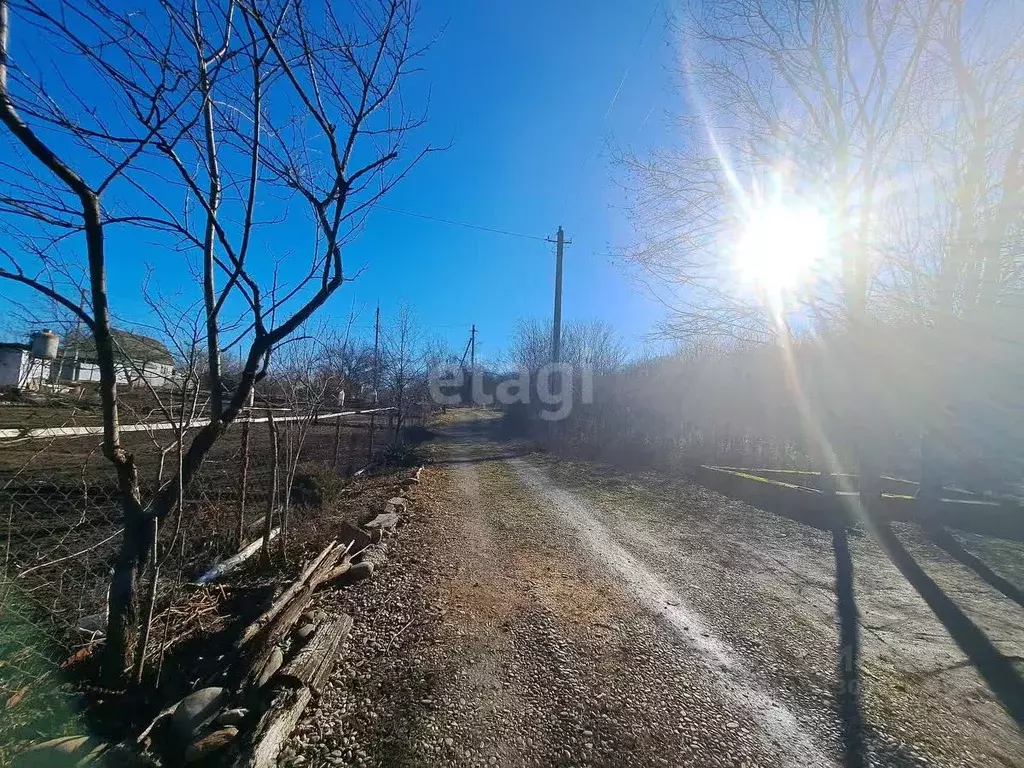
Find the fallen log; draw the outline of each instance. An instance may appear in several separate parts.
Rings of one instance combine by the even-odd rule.
[[[317,567],[308,573],[304,572],[305,580],[296,583],[301,585],[297,592],[288,590],[291,594],[290,599],[270,622],[264,625],[266,631],[258,632],[260,640],[254,651],[247,671],[243,678],[243,689],[250,689],[256,684],[272,655],[277,644],[295,624],[305,611],[308,604],[316,590],[325,583],[335,569],[335,564],[345,549],[339,546],[334,546],[327,556],[318,558]]]
[[[278,672],[277,679],[280,683],[297,687],[306,686],[311,690],[314,696],[319,696],[334,664],[339,647],[351,630],[353,623],[352,617],[346,614],[333,622],[320,624],[307,644]]]
[[[313,697],[308,686],[297,689],[284,689],[275,697],[271,706],[260,719],[253,733],[252,740],[252,751],[248,754],[243,753],[235,765],[241,768],[276,768],[278,755],[290,736],[303,712]]]
[[[306,586],[311,577],[325,562],[329,562],[327,569],[332,568],[342,552],[342,548],[333,540],[319,554],[302,572],[296,581],[282,593],[264,613],[248,626],[240,639],[236,642],[236,648],[242,648],[250,642],[275,619]]]
[[[200,585],[209,583],[232,571],[260,551],[263,543],[263,537],[261,536],[254,541],[226,560],[213,566],[196,579],[194,583]],[[274,540],[280,532],[280,528],[275,528],[270,533],[269,540]]]

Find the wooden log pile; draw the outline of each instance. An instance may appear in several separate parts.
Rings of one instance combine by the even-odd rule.
[[[342,644],[352,629],[353,617],[344,614],[332,619],[310,610],[310,603],[319,589],[347,587],[369,577],[384,560],[378,544],[402,523],[410,505],[409,499],[397,494],[381,509],[365,516],[360,525],[344,523],[335,537],[303,568],[297,577],[242,632],[234,646],[236,688],[229,691],[219,688],[200,689],[160,714],[158,719],[171,734],[176,756],[164,754],[174,762],[230,763],[241,768],[262,768],[276,765],[277,757],[308,704],[320,695],[339,657]],[[150,747],[156,720],[137,740],[144,750]],[[422,468],[401,483],[402,490],[419,483]],[[215,706],[198,706],[208,700],[216,702]]]

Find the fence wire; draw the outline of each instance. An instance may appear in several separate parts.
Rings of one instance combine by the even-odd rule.
[[[117,479],[96,435],[32,438],[0,443],[0,550],[4,559],[0,577],[0,765],[25,741],[77,732],[75,689],[82,681],[75,667],[96,657],[103,643],[109,582],[122,540],[122,514]],[[286,499],[299,516],[325,503],[324,495],[370,462],[371,416],[363,414],[309,423],[300,448],[300,424],[282,412],[277,427],[277,498],[271,497],[275,472],[270,423],[234,424],[213,448],[186,494],[180,510],[161,522],[158,529],[159,580],[153,610],[153,636],[148,644],[147,670],[158,666],[169,643],[187,639],[189,631],[202,632],[218,618],[215,610],[186,604],[197,599],[185,586],[216,561],[236,551],[240,543],[257,539],[269,508],[277,526]],[[135,456],[143,499],[150,499],[160,484],[173,477],[178,457],[172,431],[125,432],[121,444]],[[385,414],[377,414],[373,448],[380,450],[394,437]],[[21,406],[5,406],[0,415],[6,425],[22,419],[35,426],[30,415],[16,413]],[[144,610],[153,572],[150,567],[137,587]],[[97,422],[66,415],[60,426],[93,425]],[[195,626],[190,630],[175,626],[176,617],[187,616]]]

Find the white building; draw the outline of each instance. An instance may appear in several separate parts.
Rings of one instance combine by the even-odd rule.
[[[156,339],[131,332],[112,329],[111,333],[114,341],[116,378],[118,384],[139,387],[147,384],[154,388],[161,388],[172,384],[174,372],[174,362],[166,346]],[[70,384],[101,381],[94,338],[78,334],[69,334],[55,362],[57,382]]]
[[[46,385],[71,385],[101,381],[93,337],[72,333],[58,351],[58,337],[48,331],[32,335],[31,344],[13,343],[0,343],[0,387],[14,387],[20,389],[37,390]],[[115,347],[116,380],[118,384],[136,387],[148,385],[155,388],[161,388],[173,383],[174,361],[165,345],[149,337],[124,331],[112,330]]]
[[[30,345],[15,343],[0,343],[0,387],[13,387],[18,389],[37,390],[52,379],[53,361],[42,358],[38,358],[33,355]]]

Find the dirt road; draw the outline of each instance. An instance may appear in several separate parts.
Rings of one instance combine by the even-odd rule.
[[[282,765],[591,765],[826,766],[847,764],[972,766],[1024,765],[1024,740],[926,607],[866,536],[850,540],[862,629],[859,674],[863,764],[850,753],[852,721],[848,695],[850,654],[836,639],[833,541],[829,534],[752,509],[687,483],[618,473],[529,453],[522,446],[498,440],[495,421],[463,412],[441,430],[409,523],[392,545],[389,564],[365,591],[356,592],[339,608],[360,614],[346,659],[320,702],[310,711]],[[972,616],[1008,656],[1024,653],[1024,610],[949,563],[938,560],[933,576],[951,595],[970,604]]]

